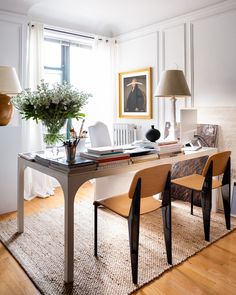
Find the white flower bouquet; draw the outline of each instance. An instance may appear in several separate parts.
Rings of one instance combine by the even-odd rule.
[[[79,91],[73,87],[70,83],[65,82],[62,84],[55,84],[50,90],[48,82],[47,84],[42,80],[40,85],[38,85],[36,91],[31,91],[31,89],[26,89],[12,99],[12,103],[19,111],[23,118],[27,120],[31,118],[37,122],[41,120],[43,124],[47,127],[48,131],[44,138],[45,143],[48,145],[54,145],[59,140],[64,140],[64,138],[59,134],[60,130],[64,125],[67,119],[72,118],[80,119],[85,116],[81,111],[82,107],[86,104],[88,99],[92,95],[81,91]]]

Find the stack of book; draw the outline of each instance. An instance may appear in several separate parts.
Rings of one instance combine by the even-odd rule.
[[[153,152],[150,152],[146,154],[132,157],[131,155],[131,159],[132,163],[140,163],[148,161],[156,160],[159,159],[159,155],[156,150],[153,150]]]
[[[58,170],[68,172],[73,172],[73,171],[77,173],[84,172],[92,171],[96,170],[97,165],[95,161],[88,159],[83,158],[78,155],[77,154],[73,163],[68,163],[66,160],[65,152],[64,148],[58,152],[55,156],[52,152],[48,151],[40,151],[33,153],[23,153],[19,154],[19,156],[25,159],[30,161],[34,161],[44,166],[52,168]]]
[[[96,170],[96,162],[92,160],[86,159],[83,158],[78,155],[76,155],[73,163],[69,163],[67,162],[65,157],[55,160],[50,160],[50,166],[55,169],[70,172],[82,173],[83,172],[93,171]],[[37,161],[37,159],[34,160]]]
[[[157,148],[159,155],[172,154],[179,153],[181,152],[182,144],[177,141],[168,141],[166,142],[159,142]]]
[[[81,152],[79,156],[95,161],[97,164],[98,169],[106,168],[110,168],[119,166],[128,165],[130,164],[130,155],[128,152],[124,152],[122,148],[110,146],[106,146],[108,147],[88,148],[87,152]]]

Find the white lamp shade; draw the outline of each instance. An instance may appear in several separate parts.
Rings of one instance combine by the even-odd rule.
[[[15,68],[7,66],[0,66],[0,93],[3,94],[13,95],[18,93],[22,91],[20,83],[16,72]]]
[[[154,96],[159,97],[176,97],[191,96],[191,94],[186,81],[183,71],[179,70],[165,70],[167,71],[163,71],[163,72],[155,93]]]

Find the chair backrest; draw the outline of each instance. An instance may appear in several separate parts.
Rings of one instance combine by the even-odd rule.
[[[91,144],[92,147],[99,147],[106,146],[110,146],[112,145],[108,129],[106,125],[104,123],[100,122],[96,122],[95,124],[89,127],[88,127]]]
[[[231,151],[223,151],[225,152],[220,152],[213,155],[209,157],[203,169],[202,175],[205,176],[208,170],[211,160],[213,163],[213,175],[211,176],[216,176],[220,175],[224,173],[229,159],[231,154]]]
[[[128,195],[129,195],[129,198],[133,198],[134,193],[138,179],[140,178],[141,180],[141,198],[149,197],[164,191],[169,171],[171,170],[171,164],[162,164],[164,165],[159,165],[152,167],[143,169],[139,171],[135,174],[130,187]]]

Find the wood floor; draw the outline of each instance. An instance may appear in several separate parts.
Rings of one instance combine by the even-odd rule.
[[[216,295],[219,294],[236,295],[236,230],[210,246],[180,265],[170,270],[154,281],[135,293],[137,295],[157,295],[161,294],[172,295],[212,294]],[[35,295],[39,293],[30,280],[18,264],[1,243],[0,246],[0,295]],[[51,208],[59,207],[63,205],[63,197],[60,189],[57,189],[55,196],[45,199],[41,199],[37,198],[29,202],[25,201],[25,214],[28,215]],[[84,198],[92,193],[92,187],[90,183],[86,183],[80,190],[75,199]],[[0,220],[6,220],[9,218],[16,217],[16,213],[11,213],[0,216]]]

